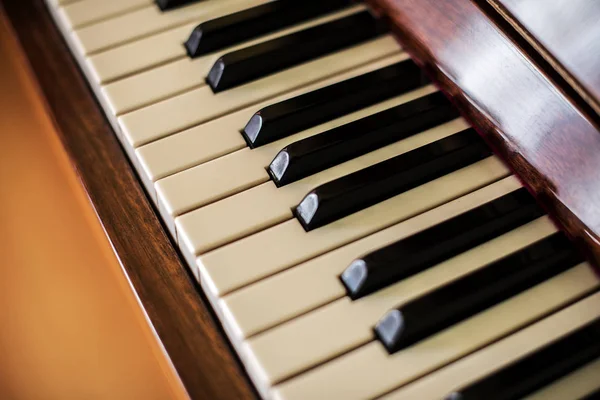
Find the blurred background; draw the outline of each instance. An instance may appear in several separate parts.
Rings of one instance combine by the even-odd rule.
[[[0,400],[25,399],[181,399],[187,396],[145,318],[61,145],[52,124],[36,91],[35,83],[29,74],[17,44],[12,38],[4,17],[0,12],[0,367]]]

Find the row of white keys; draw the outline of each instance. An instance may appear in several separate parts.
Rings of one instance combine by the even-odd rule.
[[[359,5],[334,13],[314,19],[251,41],[246,42],[196,58],[185,57],[180,60],[135,75],[104,86],[102,90],[114,115],[119,115],[165,99],[194,88],[205,86],[208,73],[216,61],[224,54],[315,26],[345,17],[365,10],[365,6]],[[250,4],[254,5],[263,3],[267,0],[253,0]]]
[[[385,396],[381,399],[390,400],[440,399],[459,388],[464,387],[509,365],[556,341],[590,322],[600,318],[600,294],[594,294],[580,301],[471,355],[466,357]],[[541,390],[527,397],[527,400],[555,400],[578,399],[591,393],[600,387],[600,359],[588,364]]]
[[[215,94],[208,85],[137,110],[119,117],[119,124],[128,145],[134,148],[208,121],[279,95],[337,75],[350,69],[355,68],[400,52],[400,48],[391,35],[384,36],[305,63],[225,91]]]
[[[197,20],[209,19],[225,15],[246,8],[247,0],[206,0],[164,12],[163,12],[153,3],[131,12],[119,15],[109,19],[85,26],[72,32],[75,45],[80,55],[86,56],[127,42]]]
[[[385,110],[436,91],[432,85],[424,88],[396,97],[279,140],[254,149],[246,147],[240,150],[161,180],[156,183],[159,208],[168,224],[181,214],[243,191],[266,182],[270,179],[266,169],[277,153],[286,145]],[[293,189],[280,188],[284,193],[291,190],[303,196],[307,187],[313,188],[317,181],[330,178],[333,169],[328,173],[315,174],[312,179],[307,179],[288,186]],[[451,132],[466,128],[466,123],[460,119],[434,132],[428,132],[432,139],[446,134],[446,131]],[[222,206],[214,205],[208,213],[214,215],[210,218],[219,218],[219,215],[213,214],[214,210],[226,208],[231,200],[225,200]],[[189,220],[199,221],[204,218],[202,210],[188,215]],[[358,159],[353,164],[365,166],[364,159]],[[215,174],[226,176],[229,179],[215,180]],[[286,205],[285,215],[291,216],[288,209],[293,205]],[[230,131],[235,135],[241,138],[239,131]],[[203,237],[203,242],[208,246],[208,241]],[[347,174],[348,168],[340,167],[346,171],[342,172]],[[200,190],[189,190],[192,186]],[[214,132],[222,135],[224,131]],[[254,207],[247,204],[245,207]],[[301,197],[294,200],[300,201]]]
[[[310,371],[282,383],[274,388],[273,398],[282,400],[305,399],[358,399],[371,398],[382,395],[468,355],[566,306],[598,288],[600,281],[589,264],[583,263],[495,306],[414,345],[390,355],[378,341],[374,341]],[[593,307],[598,309],[598,297],[593,296]]]
[[[201,277],[201,284],[210,296],[219,297],[249,284],[383,229],[464,195],[509,175],[509,171],[497,157],[490,157],[370,207],[307,233],[295,218],[207,253],[197,258],[197,263]],[[187,242],[187,238],[183,235],[179,240],[180,249],[188,261],[194,259],[192,244]]]
[[[196,176],[197,169],[191,168],[247,147],[247,145],[240,132],[255,113],[264,107],[349,79],[353,78],[407,59],[407,53],[399,53],[371,63],[355,68],[343,73],[254,105],[209,122],[178,133],[137,148],[136,156],[143,168],[143,179],[149,182],[155,182],[162,178],[186,170],[184,174],[178,174],[179,178],[163,185],[177,187],[174,183],[180,179],[193,185],[201,184],[205,187],[201,175]],[[346,116],[335,120],[346,124]],[[201,192],[209,194],[213,189]],[[196,206],[204,204],[201,200]]]
[[[242,238],[274,225],[293,218],[292,210],[312,189],[326,183],[447,137],[468,128],[468,124],[463,119],[458,119],[412,136],[348,161],[279,188],[271,180],[247,190],[177,217],[175,222],[178,239],[184,238],[193,254],[202,254],[225,244]],[[244,169],[243,163],[232,165],[223,172],[226,175],[233,174]],[[266,161],[266,167],[279,149],[272,148],[272,156],[261,161]],[[157,192],[159,199],[159,209],[161,209],[162,190],[159,183]],[[234,158],[232,153],[228,158]],[[169,216],[162,213],[165,218]]]
[[[418,274],[355,301],[346,296],[327,305],[249,339],[244,346],[245,355],[251,362],[255,375],[264,379],[261,385],[272,385],[299,373],[312,368],[354,348],[374,340],[373,328],[381,317],[389,310],[432,291],[441,286],[461,278],[548,236],[557,231],[547,217],[543,217],[475,248],[443,262]]]
[[[352,261],[362,255],[400,240],[436,225],[522,187],[517,178],[510,176],[476,191],[374,234],[296,266],[285,271],[234,292],[220,299],[217,303],[229,331],[235,334],[235,340],[240,341],[341,298],[347,294],[338,277]],[[536,232],[552,228],[551,223],[546,219],[545,226],[537,227]]]
[[[89,24],[104,20],[120,14],[124,14],[135,9],[152,4],[154,0],[82,0],[73,3],[67,4],[59,10],[59,15],[64,25],[70,30]]]

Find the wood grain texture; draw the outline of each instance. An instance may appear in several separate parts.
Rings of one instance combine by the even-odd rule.
[[[197,399],[238,399],[255,398],[255,393],[214,319],[187,272],[148,201],[112,131],[62,40],[41,0],[20,0],[1,3],[26,56],[65,148],[111,243],[124,271],[138,296],[151,322],[191,397]]]
[[[534,46],[538,51],[577,91],[594,109],[596,113],[600,112],[600,2],[592,0],[486,0]]]
[[[434,80],[450,97],[491,146],[508,164],[561,226],[587,253],[591,260],[598,266],[600,259],[600,213],[597,208],[600,203],[600,134],[596,128],[580,111],[541,71],[522,50],[496,27],[477,6],[468,1],[406,0],[368,0],[378,13],[390,20],[401,43],[428,72]]]

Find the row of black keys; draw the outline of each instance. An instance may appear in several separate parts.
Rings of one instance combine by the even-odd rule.
[[[501,370],[447,396],[445,400],[517,400],[533,393],[593,361],[600,357],[600,320],[596,320],[548,346]],[[600,399],[600,389],[596,391],[578,400],[585,400]]]
[[[372,17],[369,12],[363,11],[345,17],[225,54],[217,60],[209,72],[207,82],[215,93],[232,88],[282,70],[375,38],[387,32],[386,26],[380,21]],[[195,28],[185,44],[189,57],[196,57],[228,47],[347,7],[354,3],[350,0],[307,0],[300,2],[293,0],[278,0],[202,23]],[[156,1],[161,9],[166,10],[198,1],[198,0]]]
[[[322,185],[311,191],[295,209],[296,216],[307,231],[312,230],[476,162],[491,155],[491,151],[471,128],[438,141]],[[455,119],[459,117],[458,112],[441,93],[434,93],[293,143],[281,150],[270,165],[268,171],[276,185],[281,187],[349,160]],[[254,115],[241,132],[251,148],[262,146],[324,122],[420,87],[428,83],[417,66],[408,60],[264,108]]]
[[[438,141],[322,185],[311,191],[295,209],[295,213],[307,232],[317,228],[490,156],[492,152],[471,128]],[[276,185],[281,187],[349,160],[455,119],[459,117],[458,112],[441,93],[433,93],[322,133],[290,144],[279,152],[269,166],[268,171]],[[428,83],[414,62],[407,60],[267,107],[257,112],[241,132],[252,149],[270,143],[311,127],[420,87]]]
[[[378,340],[392,353],[399,351],[512,297],[579,264],[582,258],[563,234],[558,232],[460,279],[439,288],[386,313],[374,327]],[[366,255],[352,263],[340,277],[351,298],[357,299],[423,271],[536,219],[545,215],[525,189],[521,188],[438,225]],[[600,321],[597,321],[462,390],[449,396],[447,400],[494,399],[518,399],[547,385],[600,356]]]
[[[445,400],[517,400],[529,395],[593,361],[600,357],[600,320],[596,320],[571,334],[503,369],[447,396]],[[600,399],[600,389],[578,400],[585,400]]]
[[[316,188],[296,207],[295,214],[307,231],[314,229],[489,156],[491,151],[469,130]],[[285,185],[458,117],[458,113],[440,93],[430,95],[292,144],[281,151],[275,158],[268,170],[277,186]],[[405,61],[262,109],[253,116],[242,132],[250,147],[255,148],[324,122],[374,104],[425,85],[428,81],[412,61]],[[241,38],[232,34],[247,25],[252,27],[251,34],[260,35],[261,21],[272,28],[280,28],[282,21],[292,22],[293,18],[307,18],[348,5],[348,1],[308,2],[299,7],[297,3],[281,0],[201,24],[194,32],[202,32],[202,39],[194,42],[199,45],[214,36],[222,43],[231,44]],[[357,22],[354,18],[366,18],[374,24],[374,19],[366,13],[359,14],[298,33],[323,40],[323,29],[333,26],[342,32]],[[295,48],[286,37],[276,41],[281,49]],[[271,48],[274,42],[266,42],[265,46]]]

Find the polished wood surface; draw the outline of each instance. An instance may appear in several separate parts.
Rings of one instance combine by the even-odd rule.
[[[600,259],[600,214],[596,211],[600,201],[600,135],[597,129],[571,101],[554,84],[522,50],[517,44],[513,42],[471,1],[404,0],[369,0],[379,13],[388,17],[403,45],[430,74],[437,83],[452,99],[498,154],[502,156],[557,221],[598,266]]]
[[[256,397],[245,374],[200,293],[167,236],[130,166],[111,129],[46,10],[42,0],[3,1],[4,9],[38,84],[49,114],[54,121],[57,132],[121,265],[191,397],[198,399],[242,399]]]
[[[0,175],[0,302],[0,399],[14,400],[45,399],[157,399],[187,399],[187,394],[147,321],[62,147],[25,64],[3,18],[0,20]]]
[[[487,0],[491,5],[518,30],[579,93],[594,109],[596,113],[600,112],[600,2],[593,0]]]

